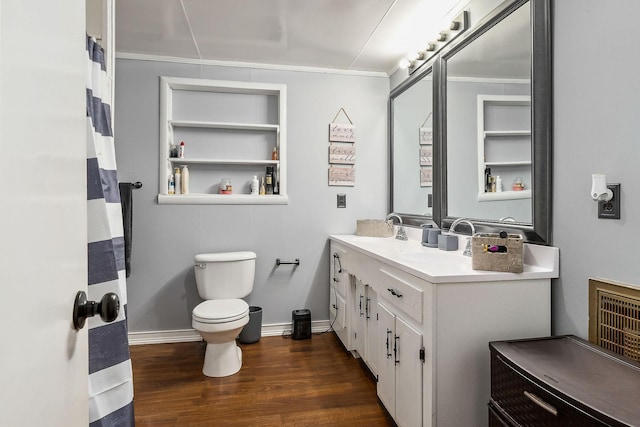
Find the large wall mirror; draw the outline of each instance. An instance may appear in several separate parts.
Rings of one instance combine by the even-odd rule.
[[[432,207],[434,168],[433,155],[434,116],[432,61],[425,64],[408,80],[393,90],[390,97],[390,124],[391,194],[390,204],[392,211],[401,215],[406,224],[417,224],[428,221],[432,216]]]
[[[472,219],[478,229],[515,229],[525,236],[527,241],[544,244],[551,244],[551,64],[549,0],[516,0],[506,2],[461,39],[442,53],[435,68],[437,105],[435,129],[436,161],[440,167],[436,180],[434,218],[445,229],[458,217]]]

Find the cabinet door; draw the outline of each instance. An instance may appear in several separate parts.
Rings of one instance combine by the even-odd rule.
[[[394,344],[394,331],[395,317],[383,304],[378,304],[378,309],[377,336],[379,341],[378,352],[378,373],[377,394],[383,404],[391,416],[395,419],[396,414],[395,369]]]
[[[378,372],[377,363],[378,357],[379,337],[377,332],[378,314],[377,294],[370,285],[366,287],[365,314],[366,327],[365,344],[365,360],[369,368],[375,376]]]
[[[347,251],[343,248],[332,243],[331,246],[330,279],[330,285],[334,286],[338,293],[344,298],[348,289],[349,280],[349,276],[346,270],[346,263]]]
[[[366,316],[365,309],[366,311],[366,304],[365,285],[360,280],[356,279],[355,282],[355,287],[353,303],[354,304],[352,312],[353,318],[353,346],[360,356],[364,358],[365,354]]]
[[[423,364],[419,354],[422,347],[422,335],[410,326],[400,318],[396,316],[395,321],[396,367],[396,411],[395,419],[399,427],[420,426],[422,422],[422,384]]]

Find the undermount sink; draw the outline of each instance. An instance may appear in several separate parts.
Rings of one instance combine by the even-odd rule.
[[[354,242],[371,243],[376,243],[389,241],[394,239],[394,237],[381,237],[359,236],[355,236],[350,239]]]
[[[428,250],[423,250],[400,252],[397,255],[400,260],[411,262],[432,264],[437,263],[441,264],[450,263],[460,263],[461,259],[465,260],[455,252],[449,252],[437,250]]]

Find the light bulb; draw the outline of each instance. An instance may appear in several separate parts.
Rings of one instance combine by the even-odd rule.
[[[398,66],[402,69],[406,69],[410,67],[411,65],[411,61],[410,61],[406,58],[404,58],[400,60]]]
[[[412,52],[408,54],[407,53],[406,59],[410,61],[414,61],[418,59],[419,57],[419,53],[417,52]]]

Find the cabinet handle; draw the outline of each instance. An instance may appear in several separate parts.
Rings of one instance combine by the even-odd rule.
[[[370,298],[366,298],[365,303],[365,307],[366,319],[369,319],[370,317],[369,311],[370,303]]]
[[[364,316],[363,307],[363,301],[364,297],[361,293],[359,296],[359,308],[360,312],[359,313],[361,317]]]
[[[393,295],[399,298],[401,298],[403,295],[398,291],[392,288],[388,288],[387,290]]]
[[[390,349],[390,342],[389,337],[392,331],[388,329],[387,328],[386,337],[386,354],[388,360],[391,356]]]
[[[524,395],[530,400],[537,405],[546,411],[555,416],[557,416],[558,412],[556,408],[546,402],[536,395],[527,391],[524,391]]]
[[[395,337],[394,335],[394,364],[397,365],[401,362],[398,360],[398,356],[399,350],[398,341],[400,337],[396,335]]]

